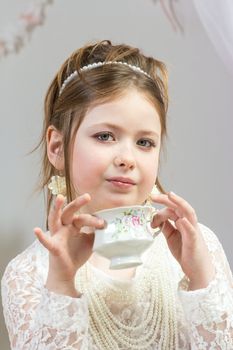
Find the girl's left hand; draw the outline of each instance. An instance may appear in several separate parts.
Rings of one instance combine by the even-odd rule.
[[[204,288],[206,288],[212,279],[214,278],[215,270],[210,253],[207,247],[199,227],[196,214],[193,208],[182,198],[171,192],[167,194],[155,194],[150,196],[153,202],[165,205],[166,207],[158,211],[153,218],[151,225],[154,228],[163,226],[162,232],[166,238],[169,249],[181,266],[183,271],[190,281],[189,286],[189,290],[194,290]]]

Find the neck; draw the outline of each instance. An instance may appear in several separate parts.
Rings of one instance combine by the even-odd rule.
[[[135,276],[136,268],[132,268],[117,270],[113,270],[109,269],[109,260],[101,256],[94,252],[89,259],[89,263],[91,264],[96,268],[100,270],[109,276],[117,279],[128,280],[130,280]]]

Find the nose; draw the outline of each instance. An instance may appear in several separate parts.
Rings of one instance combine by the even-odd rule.
[[[128,149],[123,149],[115,156],[114,161],[115,166],[120,167],[127,170],[129,169],[131,170],[135,168],[136,163],[135,158],[132,151]]]

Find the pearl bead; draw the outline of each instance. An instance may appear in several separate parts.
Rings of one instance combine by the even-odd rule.
[[[109,64],[123,65],[127,66],[133,70],[141,73],[152,79],[153,79],[150,75],[139,67],[132,65],[126,62],[116,61],[108,61],[106,62],[96,62],[84,66],[79,69],[80,72],[84,71],[88,71],[94,68],[102,66]],[[73,80],[74,77],[77,76],[78,72],[76,71],[75,71],[69,75],[64,81],[61,87],[59,93],[59,97],[63,91],[68,83]]]
[[[89,327],[90,334],[97,347],[110,350],[123,349],[141,350],[147,349],[151,346],[157,345],[159,349],[178,349],[178,332],[176,310],[176,287],[172,284],[173,279],[166,253],[166,244],[164,237],[158,236],[150,250],[147,259],[140,269],[139,273],[133,282],[125,287],[116,285],[103,278],[99,277],[92,269],[90,264],[86,263],[79,271],[76,278],[77,288],[87,296],[90,322]],[[119,315],[114,314],[111,310],[111,304],[134,311],[143,304],[140,321],[134,324],[122,321]]]

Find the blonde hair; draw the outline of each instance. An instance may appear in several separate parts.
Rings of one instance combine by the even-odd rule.
[[[63,134],[64,175],[66,180],[67,194],[67,201],[69,202],[74,199],[74,189],[71,182],[70,169],[70,161],[72,154],[72,147],[75,135],[83,119],[88,108],[117,98],[124,94],[129,88],[133,88],[146,95],[154,105],[159,114],[161,126],[161,145],[167,132],[166,121],[166,117],[168,105],[167,76],[166,66],[161,62],[151,57],[146,57],[139,49],[124,44],[118,45],[114,45],[108,40],[104,40],[89,44],[73,52],[69,58],[63,64],[51,83],[45,97],[44,110],[45,115],[42,136],[38,147],[41,146],[43,150],[43,164],[41,174],[41,179],[40,188],[44,189],[52,176],[57,174],[57,170],[52,166],[47,157],[46,136],[48,127],[52,125]],[[150,78],[143,74],[132,69],[126,65],[115,64],[111,65],[104,65],[100,67],[83,72],[78,71],[83,66],[100,61],[102,62],[115,61],[121,61],[139,67],[151,76]],[[60,95],[58,95],[64,80],[75,71],[79,73],[68,83]],[[52,196],[47,189],[47,211],[49,211],[51,203]],[[161,192],[166,193],[157,177],[156,184]]]

